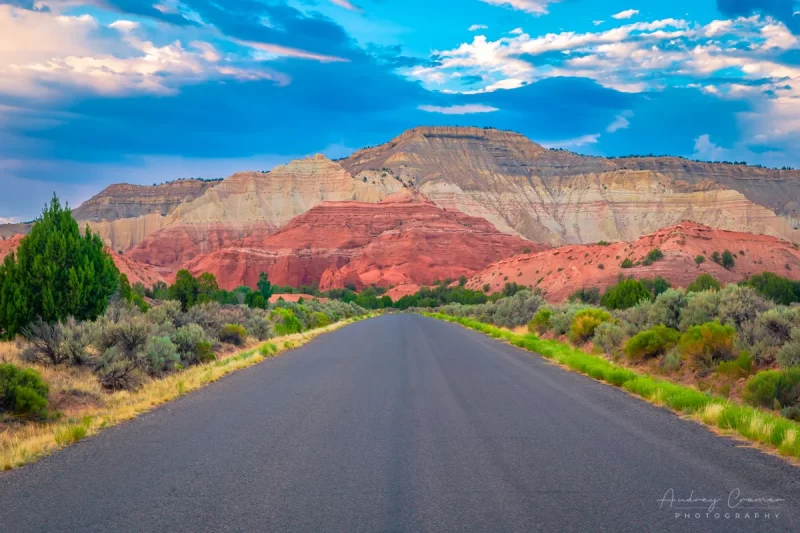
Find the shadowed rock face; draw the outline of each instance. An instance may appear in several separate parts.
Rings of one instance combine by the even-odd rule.
[[[261,242],[223,248],[209,255],[200,256],[186,265],[192,273],[213,272],[221,287],[231,289],[241,285],[255,285],[260,272],[265,271],[275,284],[297,286],[319,282],[321,289],[353,285],[359,288],[372,285],[385,287],[410,283],[430,284],[438,279],[457,278],[462,275],[470,276],[494,260],[521,252],[525,248],[536,250],[542,247],[517,237],[501,233],[484,219],[468,216],[456,211],[444,210],[413,192],[393,196],[380,203],[348,202],[325,202],[313,208]]]
[[[543,290],[548,300],[556,302],[566,300],[576,289],[596,287],[602,290],[616,283],[620,275],[644,278],[664,277],[677,287],[686,287],[700,274],[705,272],[726,283],[742,281],[755,274],[767,271],[793,279],[800,279],[800,250],[791,243],[769,236],[719,230],[691,222],[685,222],[640,238],[632,243],[618,242],[607,245],[569,245],[536,253],[520,255],[495,262],[469,280],[467,287],[478,289],[487,284],[495,291],[503,287],[506,278]],[[626,258],[635,263],[642,262],[653,248],[661,250],[665,257],[648,266],[641,265],[628,269],[621,268],[621,264]],[[729,249],[735,256],[735,266],[729,270],[713,262],[711,256],[715,251],[721,253]],[[697,266],[694,259],[701,254],[706,261]]]
[[[412,129],[384,145],[359,151],[341,164],[357,177],[376,169],[382,169],[401,180],[411,183],[441,206],[457,208],[465,213],[486,218],[503,231],[517,233],[535,241],[555,244],[595,242],[601,240],[633,239],[687,219],[725,229],[768,234],[792,240],[800,240],[800,171],[781,171],[736,165],[698,163],[674,157],[604,159],[545,149],[519,134],[474,128],[433,127]]]

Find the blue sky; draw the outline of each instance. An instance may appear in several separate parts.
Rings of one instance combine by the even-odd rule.
[[[185,177],[223,177],[242,169],[268,169],[291,158],[321,152],[332,157],[345,156],[360,147],[384,142],[412,126],[434,124],[490,126],[518,131],[543,144],[595,155],[671,154],[710,160],[741,160],[773,166],[800,166],[800,14],[794,0],[424,0],[0,0],[0,220],[30,220],[54,191],[74,205],[114,182],[149,184]]]

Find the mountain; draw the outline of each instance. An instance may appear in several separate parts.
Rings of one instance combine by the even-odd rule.
[[[341,163],[355,177],[373,174],[377,168],[411,184],[441,206],[459,209],[465,213],[486,218],[502,231],[517,233],[535,241],[553,244],[588,243],[603,240],[633,240],[645,234],[689,220],[728,230],[767,234],[800,242],[800,171],[781,171],[741,165],[701,163],[673,157],[646,157],[611,159],[581,156],[567,151],[545,149],[519,134],[491,129],[438,127],[424,127],[408,131],[386,144],[357,152]]]
[[[672,227],[665,228],[631,242],[617,242],[606,245],[569,245],[536,253],[519,255],[497,261],[469,280],[466,287],[479,289],[489,284],[493,292],[501,289],[507,280],[541,289],[550,301],[563,301],[577,289],[595,287],[601,290],[616,283],[620,276],[640,278],[665,277],[676,287],[686,287],[701,273],[709,273],[725,283],[742,281],[755,274],[767,271],[793,279],[800,279],[800,251],[797,246],[770,236],[720,230],[691,222],[684,222]],[[727,269],[711,260],[714,252],[722,254],[727,249],[735,255],[735,267]],[[665,256],[649,265],[642,264],[650,251],[659,249]],[[637,266],[625,269],[620,266],[626,258]],[[706,260],[698,265],[694,259],[701,255]]]
[[[353,286],[360,289],[372,285],[432,284],[435,280],[471,276],[493,261],[519,253],[526,249],[539,250],[543,247],[520,238],[502,233],[484,219],[468,216],[454,210],[445,210],[416,193],[407,190],[391,196],[378,203],[350,201],[325,201],[296,217],[283,228],[259,242],[250,241],[222,248],[210,254],[200,256],[184,265],[195,275],[205,272],[213,272],[222,288],[232,289],[241,285],[255,286],[261,271],[267,272],[271,281],[280,285],[302,286],[318,283],[323,290],[336,287]]]

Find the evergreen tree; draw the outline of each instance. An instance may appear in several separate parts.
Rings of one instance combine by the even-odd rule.
[[[259,280],[257,284],[259,292],[266,302],[270,302],[269,301],[271,297],[274,292],[274,288],[270,282],[269,282],[267,273],[261,271],[259,278]]]
[[[33,226],[29,235],[23,238],[17,251],[8,255],[0,268],[0,337],[11,338],[39,316],[46,322],[62,321],[71,316],[79,320],[93,320],[104,311],[112,294],[118,289],[119,272],[99,237],[86,228],[85,234],[81,235],[78,225],[72,217],[68,206],[62,207],[56,195],[45,209],[42,216]]]

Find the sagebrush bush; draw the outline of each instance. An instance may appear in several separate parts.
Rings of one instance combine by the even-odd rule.
[[[219,340],[225,343],[232,344],[236,346],[241,346],[247,342],[247,332],[244,327],[237,324],[226,324],[221,329],[219,333]]]
[[[498,326],[512,328],[526,325],[545,302],[540,294],[526,290],[522,290],[511,296],[500,300],[492,304],[485,304],[482,311],[489,314],[489,322]]]
[[[100,383],[104,388],[112,391],[125,390],[132,391],[137,389],[141,385],[143,378],[140,361],[135,361],[126,356],[120,348],[116,346],[112,346],[103,354],[95,371],[99,379]]]
[[[245,328],[249,335],[261,341],[267,340],[272,337],[272,330],[271,325],[267,319],[260,315],[255,315],[247,319],[245,326]]]
[[[700,325],[714,320],[718,317],[720,301],[720,295],[718,291],[706,291],[702,292],[688,292],[686,306],[681,310],[680,330],[684,331],[695,325]]]
[[[611,315],[603,309],[591,308],[581,310],[576,313],[570,326],[570,340],[575,343],[582,343],[593,336],[598,326],[604,323],[612,320]]]
[[[750,320],[754,320],[758,314],[763,313],[775,305],[768,302],[754,289],[750,287],[733,285],[729,285],[719,292],[719,307],[717,319],[723,324],[730,323],[738,328],[744,323]]]
[[[204,329],[200,326],[196,324],[188,324],[177,329],[170,339],[177,348],[179,354],[182,361],[188,365],[195,364],[200,362],[200,349],[197,347],[201,344],[210,344],[209,340],[206,336]]]
[[[299,333],[303,330],[303,325],[292,309],[284,308],[275,308],[270,315],[270,319],[273,323],[273,328],[279,336],[283,336],[292,334]]]
[[[181,309],[180,303],[176,301],[168,300],[159,303],[158,305],[150,309],[146,314],[148,321],[152,324],[158,326],[166,324],[170,324],[176,328],[183,324],[183,315]]]
[[[528,324],[528,329],[530,333],[542,334],[550,329],[550,319],[553,313],[549,307],[543,307],[538,310]]]
[[[121,318],[118,322],[102,321],[99,326],[97,344],[98,348],[104,352],[110,348],[115,347],[119,348],[128,359],[134,360],[138,355],[142,353],[150,336],[150,324],[141,316],[137,316],[130,318]]]
[[[668,289],[657,297],[648,310],[648,320],[649,324],[654,325],[662,324],[673,329],[679,329],[681,320],[681,313],[688,303],[685,292],[680,289]]]
[[[611,321],[600,324],[596,329],[593,338],[593,343],[602,349],[604,353],[610,354],[614,354],[621,348],[627,336],[624,329]]]
[[[633,307],[644,300],[652,300],[652,295],[642,282],[634,279],[626,279],[613,286],[609,287],[601,299],[601,304],[608,309],[627,309]]]
[[[181,360],[177,348],[168,337],[151,337],[148,341],[146,346],[144,359],[146,363],[146,370],[150,375],[159,376],[164,374],[175,368],[175,365]]]
[[[42,379],[39,373],[34,370],[17,367],[9,363],[0,364],[0,412],[7,412],[20,416],[39,417],[46,416],[47,398],[49,387]]]
[[[695,370],[707,370],[712,368],[718,363],[735,359],[738,355],[735,348],[736,334],[736,329],[729,325],[723,325],[718,322],[710,322],[699,326],[693,326],[680,337],[679,348],[681,354]]]
[[[680,368],[682,363],[682,359],[680,353],[676,348],[672,348],[662,357],[661,364],[661,368],[668,372],[677,372]]]
[[[643,300],[637,305],[628,309],[614,311],[614,315],[620,322],[620,324],[626,332],[628,336],[633,336],[642,331],[649,329],[654,325],[650,321],[650,310],[653,304],[650,300]]]
[[[582,304],[565,304],[567,305],[552,306],[553,313],[550,318],[550,322],[551,330],[558,335],[565,335],[569,332],[576,314],[581,311],[588,308],[588,307]]]
[[[657,325],[650,329],[640,332],[628,340],[625,345],[624,350],[625,354],[632,360],[642,360],[661,356],[676,345],[680,337],[680,333],[676,330],[663,325]]]
[[[790,340],[781,347],[777,354],[777,361],[780,366],[784,368],[800,367],[800,327],[792,328]]]
[[[67,361],[67,354],[61,349],[62,338],[62,334],[57,325],[47,323],[40,318],[25,327],[22,332],[29,344],[22,350],[21,355],[22,359],[29,362],[33,362],[44,364],[58,365]]]
[[[759,372],[748,380],[742,393],[743,399],[753,405],[774,409],[779,409],[797,406],[800,402],[800,368],[793,368],[785,370],[772,370]]]

